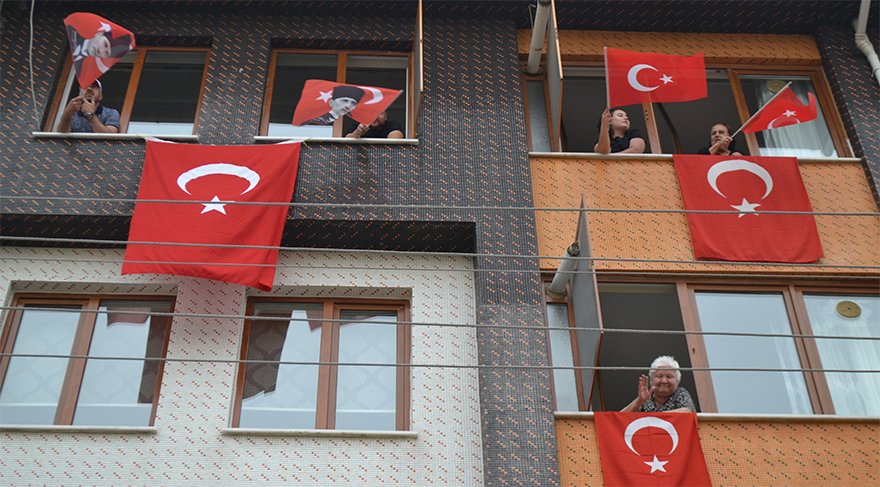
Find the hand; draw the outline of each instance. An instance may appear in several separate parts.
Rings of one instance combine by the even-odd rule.
[[[358,137],[360,137],[364,135],[369,129],[369,125],[361,124],[359,124],[355,131]]]
[[[83,96],[78,96],[70,100],[70,101],[63,111],[69,115],[71,115],[76,112],[81,110],[84,100]]]
[[[611,126],[610,125],[612,119],[612,116],[609,110],[610,109],[606,107],[603,111],[601,117],[601,123],[603,127],[607,126]]]
[[[84,96],[80,109],[84,113],[95,113],[97,107],[97,103],[91,98],[85,98]]]
[[[638,397],[640,402],[643,403],[647,401],[651,396],[653,392],[653,388],[648,389],[648,377],[642,374],[639,379],[638,388]]]

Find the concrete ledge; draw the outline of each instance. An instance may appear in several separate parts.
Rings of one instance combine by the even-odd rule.
[[[250,428],[228,428],[221,430],[221,435],[232,436],[279,436],[304,437],[359,438],[394,439],[406,440],[418,438],[418,433],[414,431],[394,431],[338,430],[296,429],[272,429]]]
[[[648,153],[636,154],[603,154],[591,152],[584,153],[574,152],[529,152],[529,157],[534,159],[541,158],[564,159],[616,160],[651,160],[670,161],[674,158],[672,154],[652,154]],[[799,158],[798,161],[802,163],[844,163],[861,162],[860,158],[849,158],[838,157],[834,158]]]
[[[144,140],[149,137],[157,139],[187,141],[198,142],[200,136],[196,135],[162,134],[142,134],[120,133],[71,133],[49,132],[31,132],[32,137],[36,139],[71,139],[94,140],[123,140],[127,141],[134,140]]]
[[[35,433],[39,432],[52,433],[89,433],[112,434],[145,434],[152,435],[157,434],[158,430],[156,427],[136,427],[114,426],[86,426],[64,425],[0,425],[0,432]]]
[[[714,421],[721,422],[761,422],[784,423],[880,423],[880,417],[874,416],[867,416],[863,417],[855,416],[821,415],[768,414],[734,414],[712,413],[697,413],[698,421],[710,422]],[[594,412],[555,412],[554,416],[558,419],[593,419]]]
[[[270,143],[290,141],[298,141],[307,143],[368,145],[407,145],[416,146],[420,143],[418,139],[363,139],[339,137],[292,137],[270,136],[255,136],[254,141],[258,143]]]

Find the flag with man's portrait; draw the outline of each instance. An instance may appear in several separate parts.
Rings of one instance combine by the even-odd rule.
[[[107,71],[127,53],[136,47],[134,33],[106,19],[94,14],[82,12],[78,12],[65,17],[64,22],[69,41],[73,67],[80,87],[86,89],[96,80]]]
[[[368,125],[372,122],[395,101],[403,91],[385,88],[339,83],[330,81],[310,79],[305,82],[292,122],[294,126],[311,125],[332,125],[335,120],[347,115],[359,123]]]

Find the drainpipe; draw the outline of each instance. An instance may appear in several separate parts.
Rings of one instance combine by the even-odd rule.
[[[538,0],[536,9],[529,54],[526,71],[527,74],[533,75],[541,73],[539,65],[545,40],[550,10],[551,0]]]
[[[552,281],[545,289],[546,294],[552,298],[561,299],[567,295],[566,284],[570,279],[578,264],[577,258],[580,254],[579,242],[575,242],[566,249],[565,254],[560,261],[557,271]]]
[[[866,32],[871,0],[862,0],[858,19],[854,21],[853,25],[855,30],[855,42],[856,46],[866,57],[871,67],[872,72],[880,86],[880,59],[874,48],[871,44]]]

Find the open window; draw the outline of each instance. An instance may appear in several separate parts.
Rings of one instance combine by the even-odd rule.
[[[209,52],[208,48],[176,48],[138,47],[135,51],[129,52],[99,79],[103,87],[101,106],[119,111],[119,133],[153,135],[196,135],[198,131],[198,117],[208,64]],[[63,110],[71,99],[79,95],[79,87],[68,59],[45,127],[45,131],[57,131]]]
[[[404,91],[388,109],[389,119],[397,122],[404,127],[411,127],[412,110],[415,99],[410,95],[411,89],[410,57],[408,53],[337,51],[311,51],[287,49],[272,50],[269,69],[269,78],[265,93],[260,135],[283,137],[341,137],[350,132],[356,127],[356,123],[347,117],[338,120],[331,126],[292,126],[293,115],[306,80],[311,79],[321,79],[342,83],[398,89]]]

